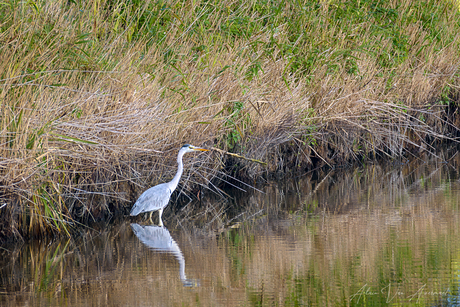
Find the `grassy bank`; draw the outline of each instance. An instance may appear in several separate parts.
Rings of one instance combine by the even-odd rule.
[[[216,154],[194,156],[186,158],[187,173],[181,187],[186,190],[220,176],[222,170],[255,179],[267,173],[378,157],[395,157],[423,150],[434,151],[433,142],[453,140],[457,134],[460,49],[460,15],[455,1],[286,1],[282,2],[260,1],[156,1],[87,1],[5,2],[0,5],[0,80],[1,118],[0,237],[69,232],[73,220],[103,218],[115,212],[126,210],[145,188],[173,177],[177,149],[184,143],[219,148],[269,162],[267,167],[227,159]]]

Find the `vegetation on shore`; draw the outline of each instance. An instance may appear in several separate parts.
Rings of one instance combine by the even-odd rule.
[[[177,149],[184,143],[218,148],[268,162],[268,167],[240,160],[227,160],[217,154],[193,156],[185,162],[194,174],[181,182],[184,189],[224,176],[222,168],[234,175],[256,178],[268,173],[356,159],[360,160],[383,156],[392,158],[422,150],[433,152],[435,142],[454,140],[458,132],[458,102],[460,51],[460,15],[456,1],[405,0],[401,1],[359,0],[289,1],[97,1],[13,1],[0,4],[0,97],[1,101],[0,218],[0,237],[34,236],[49,233],[68,234],[75,221],[86,219],[96,220],[129,207],[145,188],[173,177]]]

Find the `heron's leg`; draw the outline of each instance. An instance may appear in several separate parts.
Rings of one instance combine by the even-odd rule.
[[[162,208],[160,209],[159,210],[159,224],[162,228],[163,227],[163,223],[162,220],[161,216],[162,218],[163,208]]]
[[[151,211],[149,220],[151,220],[149,221],[153,224],[152,218],[153,212],[154,211]]]

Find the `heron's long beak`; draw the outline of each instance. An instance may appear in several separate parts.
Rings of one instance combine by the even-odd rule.
[[[194,149],[193,147],[193,150],[202,151],[209,151],[209,150],[202,148],[195,147]]]

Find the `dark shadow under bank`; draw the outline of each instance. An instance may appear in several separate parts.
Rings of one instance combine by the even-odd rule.
[[[419,111],[413,110],[407,112],[407,122],[398,125],[389,122],[384,134],[380,131],[382,123],[374,125],[363,122],[357,122],[352,125],[346,120],[336,120],[317,125],[315,133],[302,134],[302,130],[296,135],[286,137],[278,144],[275,140],[254,141],[255,145],[250,145],[250,141],[240,146],[235,146],[232,151],[268,162],[267,167],[229,156],[224,162],[224,172],[236,178],[252,182],[263,182],[267,180],[288,177],[293,173],[301,173],[324,168],[351,167],[365,163],[384,163],[388,162],[405,163],[414,159],[425,159],[429,156],[443,158],[447,148],[456,148],[460,143],[460,121],[459,98],[457,94],[453,99],[457,101],[441,107],[439,112],[425,113],[423,109]],[[423,118],[423,129],[417,128],[420,123],[419,118]],[[371,116],[368,121],[373,121]]]

